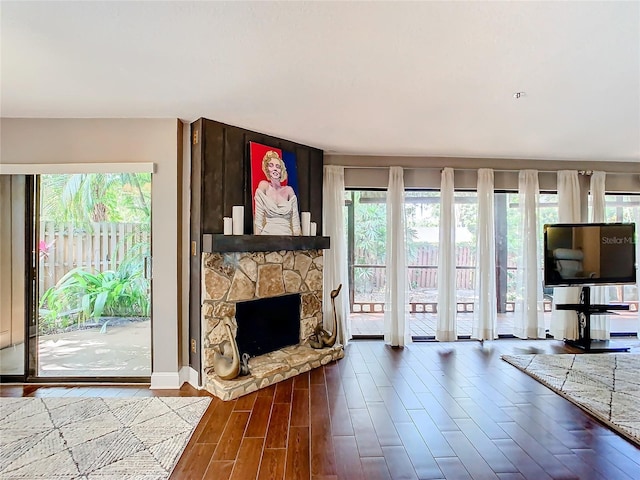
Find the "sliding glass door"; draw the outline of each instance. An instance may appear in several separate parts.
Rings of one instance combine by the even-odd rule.
[[[354,190],[345,193],[347,242],[349,255],[351,325],[351,333],[356,337],[383,336],[386,239],[386,191]],[[438,310],[438,282],[437,269],[439,252],[440,194],[438,190],[405,191],[406,245],[407,252],[409,311],[408,318],[411,334],[414,339],[434,339]],[[496,304],[499,336],[512,336],[515,317],[523,313],[517,310],[515,298],[519,251],[521,243],[519,197],[517,192],[495,192],[497,294]],[[457,333],[460,338],[471,337],[475,289],[477,198],[476,191],[457,191],[455,195],[456,255],[456,311]],[[553,193],[542,193],[538,210],[541,224],[557,222],[557,195]],[[551,319],[551,305],[553,290],[549,289],[545,294],[545,319],[547,330]],[[543,235],[540,229],[540,244]]]

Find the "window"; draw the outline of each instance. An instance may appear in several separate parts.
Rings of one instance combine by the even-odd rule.
[[[345,193],[345,217],[349,257],[351,330],[354,337],[383,335],[385,290],[386,232],[386,192],[378,190],[350,190]],[[409,325],[413,338],[434,339],[438,313],[438,265],[440,213],[440,190],[410,190],[405,193],[407,272],[407,283],[409,291]],[[522,240],[520,236],[520,214],[518,192],[495,192],[496,276],[498,335],[512,336],[515,317],[519,314],[516,299],[518,260]],[[463,338],[471,336],[475,291],[477,196],[475,191],[455,191],[457,325],[458,336]],[[610,302],[630,304],[630,312],[612,317],[611,326],[612,334],[637,332],[638,288],[634,285],[608,287]],[[640,222],[640,195],[608,194],[606,198],[606,222]],[[542,249],[543,225],[558,223],[558,201],[556,192],[542,192],[539,198],[539,244]],[[552,316],[553,288],[543,288],[545,326],[548,332]],[[540,277],[542,282],[542,255],[540,255]]]
[[[345,217],[348,249],[348,262],[351,332],[354,337],[363,336],[383,336],[385,290],[386,234],[386,191],[357,190],[345,192],[347,213]]]
[[[406,248],[408,272],[409,304],[409,325],[413,337],[434,338],[437,316],[438,288],[437,277],[439,246],[440,203],[440,191],[410,191],[405,193],[405,216],[407,224]]]
[[[610,315],[610,325],[611,333],[615,335],[632,334],[638,334],[638,289],[637,285],[627,285],[607,286],[609,303],[617,303],[629,305],[630,311],[621,311],[616,315]],[[640,224],[640,195],[610,194],[605,194],[605,222],[610,223],[620,222],[627,223],[636,223],[636,242],[638,241]],[[640,260],[636,257],[636,264]]]

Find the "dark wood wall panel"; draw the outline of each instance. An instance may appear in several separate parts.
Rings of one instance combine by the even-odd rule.
[[[223,216],[231,217],[232,213],[232,207],[235,205],[245,205],[245,193],[246,183],[245,179],[244,150],[245,135],[243,130],[238,128],[231,128],[227,127],[225,130],[225,148],[224,157],[222,163],[225,169],[224,184],[225,182],[225,194],[222,200],[223,204],[223,211],[224,215],[216,217],[214,225],[216,233],[223,233]],[[245,222],[245,232],[248,233]]]
[[[226,184],[224,176],[224,164],[222,160],[225,155],[225,129],[221,126],[203,119],[200,135],[200,140],[203,145],[201,177],[202,175],[202,185],[200,193],[201,214],[198,221],[203,229],[201,233],[205,233],[210,229],[218,228],[214,220],[219,218],[222,223],[223,211],[223,196],[226,189]]]
[[[191,125],[201,125],[200,135],[203,146],[201,201],[202,211],[200,221],[203,233],[223,233],[223,217],[231,215],[233,205],[245,205],[245,233],[252,233],[252,215],[251,210],[253,193],[251,189],[250,164],[248,153],[248,142],[257,142],[295,153],[297,165],[299,185],[299,211],[311,211],[312,221],[316,222],[320,232],[322,223],[322,181],[323,151],[318,149],[206,119],[201,119]]]
[[[312,213],[312,221],[317,223],[317,234],[318,236],[322,235],[323,221],[322,215],[323,209],[323,152],[315,150],[310,152],[309,174],[311,179],[315,179],[315,181],[311,181],[309,185],[309,195],[310,203],[308,208]]]
[[[310,211],[310,186],[311,182],[310,173],[310,154],[309,149],[298,147],[293,151],[295,152],[298,169],[298,183],[301,194],[301,198],[298,199],[299,207],[299,211]],[[302,192],[308,192],[308,195],[303,195]],[[315,218],[311,220],[315,222]],[[314,217],[313,212],[312,213],[312,217]]]
[[[189,298],[189,365],[199,373],[201,368],[201,362],[199,354],[200,348],[200,312],[201,285],[200,284],[201,274],[200,270],[201,232],[202,227],[201,222],[194,221],[194,218],[201,218],[202,163],[203,153],[201,138],[202,120],[198,120],[191,125],[191,176],[190,239],[191,243],[190,247]],[[195,352],[192,346],[195,340],[196,346]]]

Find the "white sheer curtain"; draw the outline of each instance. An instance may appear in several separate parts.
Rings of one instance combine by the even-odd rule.
[[[474,312],[472,330],[472,339],[484,340],[497,338],[497,315],[495,239],[494,204],[494,175],[492,169],[478,169],[478,176],[477,192],[478,202],[477,233],[476,267],[475,272],[475,291]]]
[[[592,173],[590,181],[590,191],[592,203],[592,214],[591,221],[594,223],[601,223],[605,221],[605,182],[606,176],[605,172],[597,171]],[[610,319],[609,315],[592,315],[590,321],[591,327],[590,334],[592,339],[597,340],[606,340],[610,338]],[[609,304],[608,286],[595,286],[591,288],[591,303],[596,304]]]
[[[444,168],[441,174],[441,191],[440,214],[438,268],[437,272],[438,284],[438,312],[436,332],[436,341],[457,341],[456,322],[456,279],[455,217],[454,192],[454,172],[452,168]]]
[[[330,237],[330,249],[324,251],[323,272],[324,282],[323,305],[323,315],[325,328],[329,327],[327,321],[333,317],[333,312],[330,297],[330,292],[342,283],[341,293],[335,298],[335,304],[338,321],[338,334],[337,341],[346,345],[351,336],[349,318],[349,289],[347,269],[347,249],[343,214],[344,200],[344,166],[324,166],[323,179],[323,227],[324,235]]]
[[[538,172],[534,170],[521,170],[519,174],[519,191],[520,230],[521,248],[518,256],[517,283],[516,310],[514,320],[514,336],[521,338],[545,338],[544,311],[542,289],[540,231],[539,218],[539,189]]]
[[[406,282],[407,276],[405,245],[404,192],[403,169],[400,167],[390,167],[387,197],[387,236],[385,306],[384,323],[384,339],[387,344],[402,347],[411,340],[406,316],[407,296]]]
[[[555,310],[555,304],[574,304],[579,302],[580,287],[554,287],[552,320],[550,326],[550,333],[557,339],[578,339],[578,317],[575,311]],[[580,223],[581,217],[579,180],[577,171],[557,171],[558,209],[559,223]]]

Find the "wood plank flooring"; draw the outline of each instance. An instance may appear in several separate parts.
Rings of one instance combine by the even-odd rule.
[[[381,479],[574,479],[630,480],[640,478],[640,449],[531,378],[500,359],[500,354],[547,353],[577,353],[556,340],[530,341],[503,339],[491,342],[413,343],[403,349],[393,349],[378,341],[355,341],[348,345],[345,359],[226,403],[214,397],[170,478],[195,480],[204,479],[370,480]],[[140,386],[71,386],[1,385],[1,396],[171,396],[210,395],[186,385],[180,390],[150,390]]]

